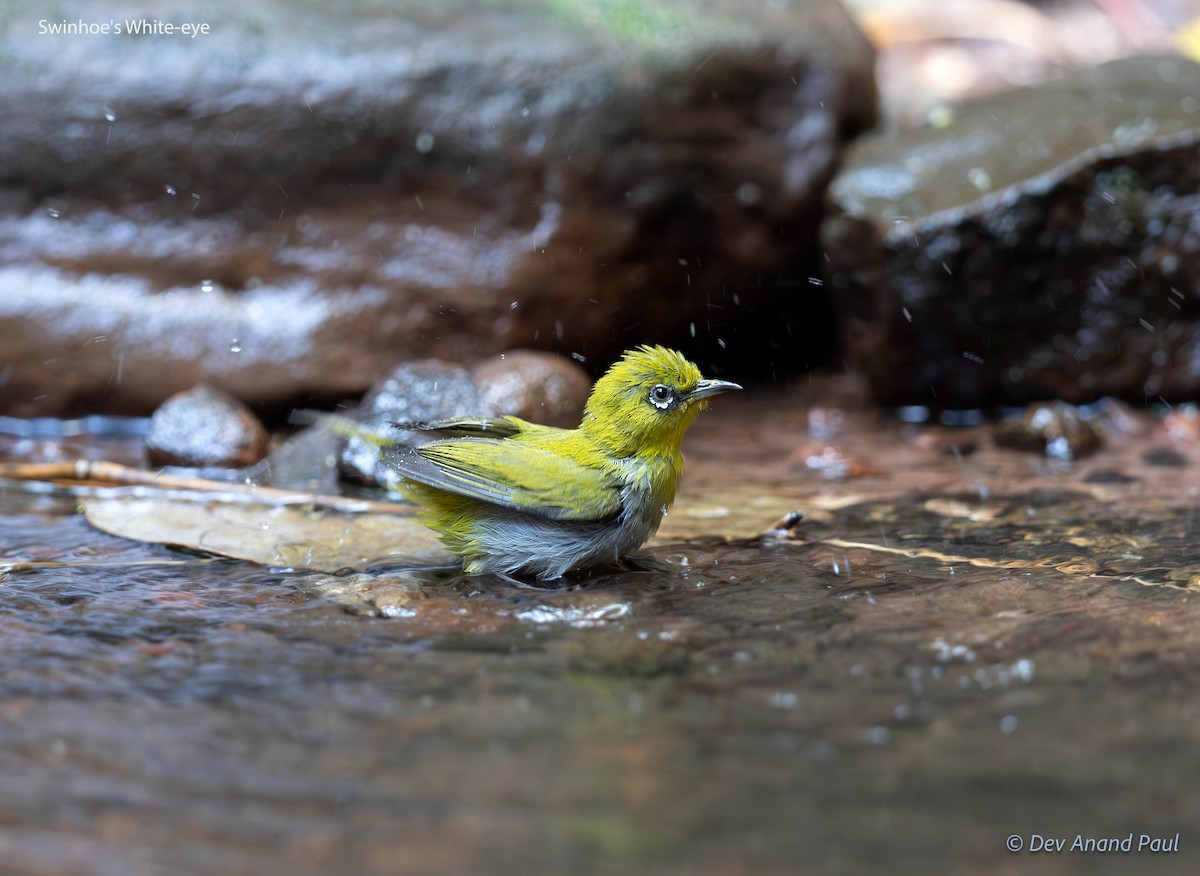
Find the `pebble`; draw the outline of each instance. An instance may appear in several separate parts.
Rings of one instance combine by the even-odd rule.
[[[1020,421],[1001,423],[994,432],[994,441],[999,446],[1045,453],[1048,457],[1065,460],[1078,459],[1099,449],[1102,443],[1100,433],[1093,423],[1083,418],[1076,406],[1060,401],[1030,403]]]
[[[255,415],[241,401],[213,385],[201,384],[167,398],[151,417],[146,439],[147,458],[151,464],[196,467],[219,467],[240,468],[254,464],[265,456],[269,439],[267,431]]]
[[[477,364],[472,371],[485,405],[497,413],[514,415],[533,422],[556,426],[573,428],[579,425],[585,403],[591,391],[592,383],[587,373],[572,361],[550,353],[516,349]]]

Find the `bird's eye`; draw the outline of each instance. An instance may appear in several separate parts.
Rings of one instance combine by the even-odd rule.
[[[660,410],[666,410],[673,406],[675,401],[674,391],[668,386],[661,384],[656,384],[650,391],[649,397],[652,404]]]

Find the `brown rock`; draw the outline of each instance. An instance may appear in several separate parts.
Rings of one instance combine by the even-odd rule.
[[[866,375],[877,402],[965,407],[1053,398],[1087,402],[1108,394],[1139,403],[1161,396],[1190,399],[1200,392],[1200,179],[1200,65],[1178,57],[1142,57],[1076,73],[1041,86],[1000,95],[955,110],[952,125],[870,137],[854,146],[829,192],[833,211],[821,229],[846,353]]]
[[[534,422],[563,427],[577,427],[592,386],[591,378],[580,366],[560,356],[529,350],[508,351],[478,364],[471,371],[486,407],[497,414],[511,414]]]
[[[219,388],[208,385],[200,385],[170,397],[154,413],[150,421],[146,442],[148,459],[154,465],[173,465],[193,467],[245,467],[261,460],[266,454],[269,437],[263,426],[246,406]]]
[[[465,361],[519,347],[541,347],[607,361],[638,341],[686,344],[708,374],[748,361],[761,371],[802,367],[828,347],[828,325],[811,315],[825,305],[822,289],[809,285],[818,202],[844,138],[873,115],[872,51],[836,0],[772,4],[749,0],[664,0],[631,17],[606,3],[455,2],[367,6],[211,3],[204,11],[212,33],[194,39],[38,36],[13,27],[0,42],[0,158],[6,189],[0,195],[0,410],[24,415],[147,411],[172,393],[208,379],[260,407],[308,406],[362,392],[402,354]],[[83,0],[56,5],[55,20],[96,17]]]

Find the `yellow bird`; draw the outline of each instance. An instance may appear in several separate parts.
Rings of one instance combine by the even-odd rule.
[[[734,383],[703,378],[698,368],[680,353],[658,346],[644,346],[626,353],[595,383],[578,429],[565,429],[530,423],[513,416],[455,418],[422,424],[394,424],[418,435],[418,443],[384,442],[384,462],[403,476],[398,490],[422,508],[418,519],[435,531],[449,550],[462,557],[465,571],[472,574],[491,572],[555,580],[570,571],[618,561],[652,537],[674,497],[683,466],[681,438],[712,395],[742,388]],[[360,434],[357,424],[334,424],[335,428]]]

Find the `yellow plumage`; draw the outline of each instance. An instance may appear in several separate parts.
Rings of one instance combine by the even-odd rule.
[[[397,444],[386,447],[385,462],[403,476],[399,489],[422,509],[419,519],[436,532],[451,551],[461,556],[467,573],[498,572],[556,579],[570,570],[614,562],[642,545],[655,531],[675,494],[683,463],[679,445],[686,430],[713,394],[741,388],[731,382],[703,379],[699,369],[679,353],[656,345],[626,352],[595,384],[578,429],[563,429],[530,423],[515,417],[464,417],[423,424],[396,424],[426,440],[415,445]]]

